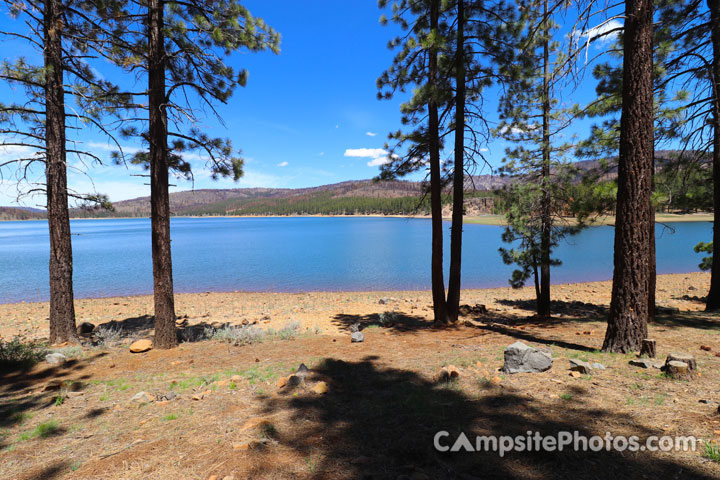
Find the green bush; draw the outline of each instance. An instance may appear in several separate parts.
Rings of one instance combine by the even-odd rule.
[[[29,341],[22,337],[18,336],[7,342],[0,338],[0,370],[27,369],[32,367],[44,358],[44,356],[48,353],[44,344],[33,340]]]

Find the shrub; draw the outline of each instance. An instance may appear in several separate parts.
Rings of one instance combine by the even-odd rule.
[[[117,343],[121,340],[123,332],[122,327],[114,328],[109,326],[107,327],[100,327],[96,330],[95,335],[98,340],[98,346],[110,346]]]
[[[246,345],[263,342],[266,333],[262,329],[255,326],[250,325],[248,326],[227,326],[220,328],[207,328],[205,332],[205,337],[212,340],[230,343],[237,345]]]
[[[0,370],[24,369],[28,369],[32,367],[44,358],[44,356],[48,353],[44,344],[33,340],[28,341],[22,337],[18,336],[9,341],[0,339]]]

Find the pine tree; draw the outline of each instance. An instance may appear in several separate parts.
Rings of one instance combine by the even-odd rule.
[[[381,178],[391,179],[425,168],[425,159],[429,162],[431,216],[433,224],[432,243],[432,286],[436,325],[444,325],[457,320],[460,299],[463,207],[466,170],[473,168],[482,159],[481,144],[488,136],[482,109],[482,90],[499,77],[493,63],[495,59],[512,57],[512,50],[507,42],[511,29],[507,26],[514,15],[514,10],[502,2],[475,2],[453,1],[441,2],[409,0],[393,4],[392,20],[409,32],[405,38],[392,40],[390,47],[400,49],[391,67],[378,80],[379,98],[389,98],[411,86],[417,87],[411,99],[401,107],[403,124],[415,128],[409,133],[398,131],[389,136],[395,142],[387,163],[381,167]],[[450,273],[446,298],[443,278],[442,195],[448,177],[452,179],[453,209],[450,252]],[[455,135],[451,172],[444,172],[441,163],[445,138],[451,134]],[[381,0],[380,7],[387,3]]]
[[[199,150],[206,156],[213,178],[230,175],[237,181],[242,174],[242,159],[234,154],[231,143],[227,140],[212,138],[194,126],[199,108],[191,103],[191,98],[214,111],[213,102],[226,102],[237,86],[246,84],[246,71],[236,73],[222,58],[241,48],[251,51],[273,50],[279,52],[279,35],[234,0],[213,1],[197,0],[186,2],[167,0],[150,0],[147,4],[140,2],[133,3],[128,18],[135,21],[125,24],[127,43],[131,48],[117,50],[116,62],[128,69],[145,71],[148,83],[147,96],[148,113],[147,130],[136,126],[124,128],[124,135],[142,137],[150,149],[134,155],[133,161],[149,168],[151,187],[151,217],[155,323],[155,343],[158,348],[171,348],[177,345],[175,318],[170,229],[169,172],[173,171],[187,178],[192,178],[192,165],[183,156],[183,152]],[[188,122],[192,127],[183,129]]]
[[[562,215],[570,203],[567,193],[573,171],[563,162],[564,155],[571,147],[566,143],[559,144],[557,140],[571,123],[578,111],[577,107],[559,109],[558,101],[553,95],[555,89],[567,82],[570,64],[553,35],[557,28],[552,17],[564,7],[563,3],[551,4],[546,0],[539,4],[531,2],[521,4],[524,27],[517,39],[520,61],[505,65],[506,75],[508,79],[506,92],[501,99],[500,122],[497,133],[517,146],[507,149],[501,173],[523,177],[523,182],[512,186],[503,193],[509,207],[506,215],[509,224],[502,239],[510,243],[520,240],[520,249],[499,249],[506,264],[516,263],[521,267],[512,274],[511,285],[520,288],[531,274],[535,277],[538,316],[550,316],[550,266],[561,264],[550,256],[561,237],[577,232],[576,228],[567,224]]]
[[[67,153],[95,161],[101,161],[94,153],[76,147],[68,148],[66,131],[70,121],[92,126],[109,135],[101,120],[103,116],[114,111],[111,107],[126,100],[113,84],[96,78],[86,61],[94,56],[92,49],[102,50],[102,46],[94,40],[101,32],[100,25],[89,20],[96,15],[93,4],[68,5],[59,0],[47,0],[43,2],[4,2],[12,16],[23,20],[27,28],[23,31],[3,31],[3,35],[26,41],[42,53],[43,66],[34,66],[22,58],[13,62],[5,61],[0,69],[0,78],[22,88],[26,95],[25,101],[0,105],[0,121],[4,126],[0,131],[11,140],[4,139],[2,144],[28,147],[36,152],[32,157],[14,159],[0,166],[3,169],[14,163],[20,172],[19,179],[24,180],[27,173],[33,169],[36,162],[43,162],[45,169],[44,191],[47,201],[47,212],[50,242],[49,276],[50,280],[50,343],[78,342],[75,324],[73,285],[73,264],[69,212],[69,196],[83,203],[89,202],[108,206],[107,196],[93,194],[79,194],[69,190],[67,180]]]
[[[653,0],[626,0],[623,43],[622,112],[620,126],[617,205],[615,234],[613,283],[608,327],[603,345],[603,351],[627,352],[639,349],[642,340],[646,338],[650,295],[651,229],[654,233],[651,202],[654,149],[653,73]]]

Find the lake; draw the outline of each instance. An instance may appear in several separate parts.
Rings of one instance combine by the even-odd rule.
[[[172,218],[174,274],[176,292],[231,291],[264,291],[297,292],[307,291],[418,290],[430,288],[430,221],[425,219],[379,218],[321,218],[294,217],[286,218]],[[77,298],[147,294],[152,293],[152,273],[149,219],[72,220],[75,294]],[[48,300],[49,241],[46,221],[0,222],[0,303]],[[552,283],[607,280],[612,278],[613,227],[599,226],[590,228],[562,242],[554,255],[564,263],[552,269]],[[503,226],[464,225],[463,288],[476,288],[505,286],[513,268],[502,263],[499,253]],[[697,271],[701,256],[692,250],[695,243],[712,240],[712,224],[707,221],[657,225],[657,273],[681,273]],[[445,261],[449,260],[449,222],[445,222]]]

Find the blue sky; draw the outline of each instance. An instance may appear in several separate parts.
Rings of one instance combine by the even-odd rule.
[[[224,125],[211,116],[204,117],[202,127],[212,135],[230,138],[246,160],[244,177],[237,183],[230,180],[211,181],[200,160],[195,161],[195,188],[273,187],[296,188],[374,177],[378,172],[378,158],[388,133],[400,127],[399,103],[405,98],[381,101],[376,99],[376,79],[391,62],[394,53],[386,48],[388,40],[398,32],[395,26],[381,26],[378,21],[381,13],[374,0],[337,1],[333,0],[293,1],[250,0],[244,3],[254,15],[262,17],[282,35],[281,54],[236,52],[228,62],[235,67],[249,69],[249,79],[246,88],[239,88],[227,104],[218,106]],[[100,166],[84,165],[76,159],[70,158],[69,184],[80,192],[95,191],[108,194],[113,202],[149,194],[147,179],[131,175],[141,173],[136,167]],[[101,157],[107,157],[112,147],[98,132],[88,131],[82,140]],[[16,187],[7,177],[0,185],[0,205],[15,205]],[[493,141],[486,156],[494,167],[499,166],[504,150],[503,142]],[[33,52],[24,44],[4,40],[4,51],[33,58]],[[21,93],[0,84],[0,94],[4,101],[21,99]],[[489,119],[494,121],[497,89],[488,92],[487,110]],[[583,101],[592,95],[592,82],[587,82],[575,95]],[[95,65],[104,76],[118,81],[116,69]],[[190,190],[193,184],[177,179],[172,190]],[[20,204],[40,207],[44,199],[27,198]],[[3,11],[0,27],[13,23]],[[14,152],[0,151],[0,160]],[[140,145],[125,143],[129,150]],[[41,178],[41,172],[35,172],[36,178]]]

